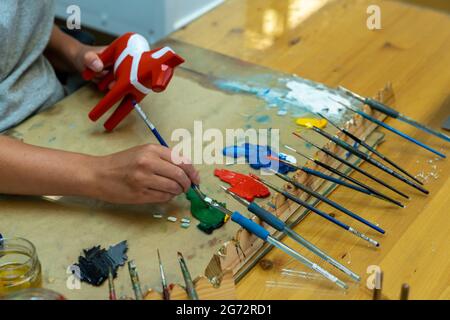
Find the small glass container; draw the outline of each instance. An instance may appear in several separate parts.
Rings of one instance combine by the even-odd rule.
[[[42,284],[41,266],[35,247],[30,241],[21,238],[1,239],[0,237],[0,298],[15,292],[26,289],[35,288],[40,288]]]
[[[5,297],[4,300],[66,300],[66,298],[60,294],[56,292],[46,289],[33,288],[31,289],[27,289],[20,291],[14,293]]]

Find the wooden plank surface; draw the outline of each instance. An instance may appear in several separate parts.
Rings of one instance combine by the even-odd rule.
[[[322,82],[330,86],[345,85],[363,94],[372,95],[388,81],[392,81],[396,95],[396,109],[438,129],[450,112],[450,17],[439,12],[394,1],[350,0],[327,1],[229,0],[223,5],[177,33],[173,37],[190,43],[272,68]],[[238,298],[293,299],[370,299],[371,291],[366,287],[367,269],[370,265],[379,265],[384,271],[385,295],[391,299],[398,299],[401,283],[407,282],[411,285],[411,299],[450,299],[450,261],[449,252],[450,238],[448,221],[450,184],[449,179],[450,166],[448,160],[436,160],[434,156],[389,133],[386,142],[380,147],[381,151],[413,173],[436,174],[437,178],[428,177],[426,185],[431,192],[430,197],[423,196],[365,164],[364,168],[390,181],[401,190],[413,195],[404,210],[390,207],[340,188],[330,197],[370,219],[376,220],[388,230],[378,251],[362,246],[344,246],[339,243],[340,231],[330,225],[325,225],[315,216],[310,216],[296,229],[306,238],[344,262],[364,276],[361,285],[353,288],[346,294],[311,289],[306,285],[303,289],[269,288],[266,281],[279,280],[279,274],[274,271],[264,271],[258,266],[238,284]],[[448,154],[449,146],[437,139],[392,119],[388,123]],[[382,11],[382,30],[369,31],[366,26],[367,8],[371,4],[378,4]],[[267,258],[275,262],[276,267],[287,265],[287,258],[281,253],[273,249]],[[363,181],[371,183],[359,174],[354,175]],[[323,210],[330,207],[319,205]],[[286,244],[294,245],[289,239]]]
[[[390,80],[396,93],[397,109],[437,128],[449,112],[450,19],[447,15],[391,1],[347,0],[329,1],[229,0],[223,5],[176,34],[174,38],[281,71],[292,73],[333,86],[341,84],[367,95],[373,95]],[[288,279],[280,275],[279,269],[283,267],[302,269],[277,250],[272,250],[267,257],[276,265],[272,270],[264,271],[258,265],[238,285],[237,297],[247,299],[257,298],[274,299],[370,299],[371,293],[365,284],[368,277],[367,268],[374,265],[381,266],[384,271],[385,295],[392,299],[398,298],[400,283],[407,282],[411,285],[411,298],[450,298],[449,276],[449,229],[447,221],[450,166],[447,161],[436,161],[435,157],[388,133],[387,140],[379,149],[412,172],[439,175],[437,179],[430,176],[427,183],[432,195],[426,197],[382,174],[378,174],[414,197],[403,210],[340,188],[332,194],[332,199],[382,225],[389,232],[381,239],[382,247],[377,250],[345,237],[341,230],[311,215],[296,229],[306,238],[364,276],[360,286],[353,285],[347,294],[317,282]],[[61,214],[70,217],[74,222],[77,218],[70,215],[78,210],[57,207],[34,200],[13,199],[14,205],[7,208],[7,215],[13,216],[19,207],[30,211],[20,219],[28,219],[38,204],[45,207],[55,219],[50,224],[41,219],[31,232],[36,236],[44,230],[54,230],[60,227],[56,222]],[[367,6],[374,3],[381,5],[383,30],[370,31],[366,28]],[[449,154],[449,146],[438,140],[400,123],[390,120],[391,124]],[[49,256],[58,245],[50,239],[42,241],[43,255]],[[73,95],[69,100],[90,99],[93,105],[98,96],[84,90],[81,96]],[[113,219],[128,222],[142,215],[124,213]],[[125,273],[122,277],[124,284],[119,284],[119,291],[131,293]],[[319,205],[322,209],[333,213],[346,223],[349,219],[327,206]],[[64,261],[72,261],[80,245],[73,246],[71,255],[66,251]],[[267,282],[276,283],[287,282],[290,288],[280,287],[270,288]],[[92,298],[88,289],[75,295],[80,298]],[[104,240],[105,244],[116,242],[117,233]],[[94,236],[85,231],[81,240],[88,241]],[[367,183],[372,184],[359,174],[355,176]],[[288,245],[298,248],[291,240],[285,240]],[[365,169],[378,173],[374,168],[364,165]],[[93,218],[88,210],[84,213],[87,219]],[[45,275],[47,283],[56,280]],[[77,231],[74,227],[70,234],[76,237]],[[117,223],[115,227],[122,230],[122,223]],[[99,298],[107,295],[97,292]],[[57,282],[65,281],[64,275]],[[67,265],[55,265],[56,269]],[[370,237],[375,233],[367,232]]]

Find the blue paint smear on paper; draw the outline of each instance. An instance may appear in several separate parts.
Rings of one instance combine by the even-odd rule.
[[[256,116],[256,121],[259,123],[266,124],[270,123],[271,119],[270,116],[266,115]]]
[[[241,157],[245,157],[246,161],[250,164],[251,168],[258,170],[262,168],[269,168],[277,171],[282,174],[286,174],[297,170],[289,166],[279,162],[268,159],[268,156],[271,156],[279,158],[283,160],[287,160],[286,155],[277,153],[278,152],[273,151],[271,147],[267,146],[263,146],[246,143],[246,144],[239,146],[228,146],[223,149],[223,155],[225,156],[232,157],[236,159]]]

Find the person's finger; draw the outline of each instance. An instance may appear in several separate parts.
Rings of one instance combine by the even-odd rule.
[[[141,203],[165,203],[171,201],[174,197],[174,195],[160,191],[152,189],[147,189],[142,192],[142,196],[137,200]]]
[[[182,157],[173,154],[171,150],[167,148],[162,148],[158,150],[158,151],[161,158],[177,166],[182,169],[189,178],[191,182],[198,185],[200,182],[198,171],[194,168],[189,159]]]
[[[102,71],[101,72],[96,74],[92,80],[92,82],[96,83],[97,85],[109,72],[108,70],[104,70]]]
[[[98,73],[99,72],[103,71],[104,67],[104,65],[102,61],[94,51],[87,51],[84,56],[84,65],[93,71]]]
[[[174,181],[178,183],[182,188],[184,192],[188,191],[191,185],[191,181],[188,176],[183,169],[165,160],[161,159],[161,161],[153,168],[153,172],[158,175],[165,177]]]
[[[183,193],[184,191],[180,184],[175,181],[165,177],[157,175],[152,175],[148,180],[146,183],[148,189],[156,190],[159,191],[177,196]]]

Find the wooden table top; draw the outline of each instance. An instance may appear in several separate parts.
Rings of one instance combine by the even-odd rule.
[[[228,55],[321,82],[331,86],[343,85],[369,96],[373,95],[388,82],[392,82],[396,95],[396,109],[438,129],[446,117],[450,116],[450,17],[439,12],[394,1],[352,0],[328,1],[228,0],[224,4],[173,35],[174,38]],[[353,239],[342,236],[342,232],[330,224],[325,224],[317,216],[311,215],[295,229],[306,238],[363,276],[360,286],[353,288],[346,294],[334,292],[317,292],[306,285],[302,288],[279,286],[269,287],[267,281],[298,283],[290,279],[285,279],[275,272],[256,267],[238,284],[238,297],[244,299],[371,299],[371,291],[366,286],[366,281],[371,279],[369,266],[380,266],[384,273],[384,296],[390,299],[398,299],[402,283],[408,283],[411,288],[410,299],[450,299],[450,225],[448,221],[450,202],[449,160],[436,160],[435,156],[387,132],[386,141],[379,150],[411,172],[428,176],[426,186],[432,194],[424,196],[383,174],[378,175],[412,196],[405,209],[398,209],[341,188],[331,194],[331,199],[346,206],[385,227],[387,234],[381,238],[382,246],[377,250],[355,245]],[[388,123],[450,155],[450,146],[444,142],[390,118]],[[367,8],[372,3],[381,7],[382,29],[370,31],[366,26]],[[273,249],[267,257],[281,267],[287,263],[286,255]],[[364,164],[363,169],[379,174],[370,165]],[[353,174],[359,179],[370,184],[369,180],[359,174]],[[320,208],[330,211],[331,207],[321,204]],[[288,245],[296,246],[291,240],[284,240]],[[348,218],[335,213],[345,222]]]
[[[396,95],[396,109],[438,129],[450,112],[450,16],[438,12],[393,1],[361,0],[228,0],[224,4],[173,35],[176,39],[288,73],[293,73],[331,86],[344,85],[362,94],[373,95],[388,82],[392,82]],[[353,285],[346,294],[337,290],[317,290],[313,282],[280,277],[279,267],[302,268],[289,262],[286,255],[274,249],[267,256],[277,267],[267,272],[257,265],[237,286],[237,297],[243,299],[371,299],[371,291],[365,285],[373,266],[380,266],[384,273],[384,296],[391,299],[398,299],[401,284],[407,282],[411,287],[411,299],[450,299],[450,225],[447,217],[450,205],[450,183],[449,179],[450,165],[448,160],[436,160],[435,156],[387,132],[385,142],[379,147],[381,151],[411,172],[428,176],[426,186],[432,194],[425,197],[364,163],[363,168],[377,175],[412,196],[405,209],[398,209],[380,201],[339,188],[331,195],[331,199],[362,215],[368,220],[375,221],[387,230],[387,235],[375,238],[382,243],[379,249],[370,248],[314,215],[309,216],[295,229],[304,237],[363,276],[360,286]],[[450,145],[390,118],[389,123],[435,148],[450,155]],[[382,9],[382,30],[371,31],[366,28],[367,6],[376,3]],[[345,223],[350,219],[321,203],[320,208],[333,213]],[[65,103],[79,99],[83,91],[73,95]],[[374,185],[358,173],[353,175],[368,184]],[[297,245],[286,238],[285,243],[297,249]],[[87,293],[80,292],[79,297],[91,298]],[[375,236],[370,230],[361,230],[370,236]],[[59,208],[70,214],[74,209]]]

